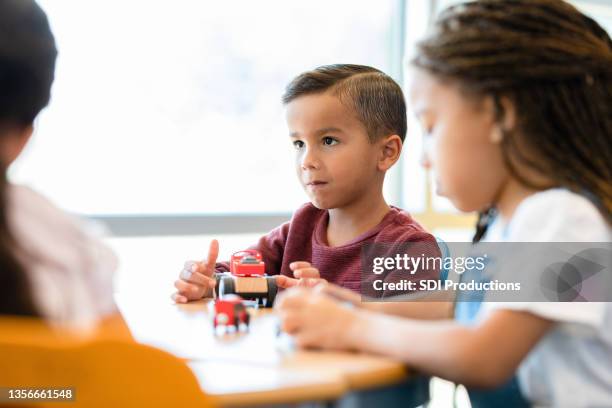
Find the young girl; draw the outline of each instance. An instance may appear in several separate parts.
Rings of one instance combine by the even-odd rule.
[[[61,211],[44,198],[28,188],[10,184],[7,180],[7,169],[19,155],[32,134],[34,119],[49,102],[57,52],[46,16],[33,0],[5,0],[0,3],[0,27],[2,34],[0,41],[0,315],[37,316],[57,325],[88,326],[101,322],[110,325],[126,334],[125,327],[112,298],[112,277],[118,263],[113,253],[84,230],[78,220]]]
[[[450,8],[437,21],[434,32],[419,45],[410,90],[411,102],[427,133],[423,164],[435,171],[438,193],[449,198],[461,210],[482,212],[475,240],[518,242],[611,242],[612,198],[612,40],[599,25],[562,0],[480,0]],[[301,288],[290,289],[276,302],[283,329],[294,336],[298,346],[360,350],[394,356],[421,371],[468,385],[473,406],[608,406],[612,400],[612,303],[484,303],[472,325],[451,321],[454,301],[359,304],[359,297],[327,284],[316,290]],[[358,308],[345,308],[336,298],[352,301]],[[463,314],[461,301],[456,303],[455,316]],[[489,393],[478,392],[478,388],[493,388]]]

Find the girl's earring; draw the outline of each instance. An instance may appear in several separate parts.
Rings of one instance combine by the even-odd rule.
[[[495,144],[497,144],[501,143],[504,137],[503,131],[502,130],[500,126],[495,126],[491,134],[491,142]]]

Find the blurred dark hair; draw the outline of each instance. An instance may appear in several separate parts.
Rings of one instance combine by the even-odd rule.
[[[39,113],[49,102],[57,52],[54,39],[45,14],[33,0],[0,0],[0,138],[8,138],[11,130],[24,129],[31,124]],[[18,315],[38,315],[27,275],[17,257],[17,245],[10,230],[7,215],[7,168],[9,164],[0,162],[0,313]]]
[[[469,94],[493,97],[498,120],[503,120],[504,113],[500,100],[505,96],[515,104],[517,118],[517,131],[505,132],[502,143],[505,164],[512,175],[525,185],[538,189],[548,187],[535,185],[518,171],[521,165],[551,177],[556,187],[563,187],[587,197],[597,205],[608,222],[612,222],[612,42],[604,28],[563,0],[479,0],[453,6],[444,11],[436,22],[432,33],[418,45],[414,65],[438,77],[455,82]],[[476,239],[483,236],[489,214],[482,214]]]
[[[402,90],[394,80],[380,70],[367,66],[347,64],[333,64],[319,67],[311,71],[304,72],[295,78],[287,87],[282,99],[283,103],[287,104],[300,96],[325,92],[329,90],[354,111],[361,122],[366,128],[370,141],[374,141],[381,137],[396,134],[404,141],[407,129],[406,106]]]

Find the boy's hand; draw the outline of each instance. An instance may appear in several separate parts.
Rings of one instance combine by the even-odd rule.
[[[177,303],[187,303],[188,301],[201,299],[206,296],[211,296],[212,291],[216,284],[214,276],[215,266],[219,251],[219,245],[217,240],[212,240],[210,244],[207,259],[206,261],[190,261],[186,262],[183,269],[179,275],[179,279],[175,281],[174,285],[178,291],[172,295],[172,299]]]
[[[285,288],[296,286],[312,287],[322,283],[326,283],[327,281],[321,278],[319,270],[311,265],[309,262],[300,261],[298,262],[294,262],[289,265],[295,278],[292,278],[282,275],[277,276],[276,281],[278,287]]]

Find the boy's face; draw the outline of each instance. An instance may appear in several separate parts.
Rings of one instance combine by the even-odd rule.
[[[296,150],[296,168],[298,177],[312,203],[319,209],[343,208],[369,195],[374,190],[381,187],[383,173],[377,169],[381,150],[378,143],[370,143],[366,129],[351,110],[344,105],[333,94],[325,93],[300,96],[286,105],[286,117],[292,142]]]
[[[423,166],[433,170],[438,194],[449,198],[457,208],[463,211],[476,211],[484,209],[495,200],[507,175],[503,162],[500,146],[492,141],[495,124],[492,101],[486,99],[480,102],[470,99],[461,93],[457,87],[441,82],[426,72],[417,69],[412,71],[410,90],[410,98],[413,110],[421,122],[424,132],[424,147],[422,161]]]

